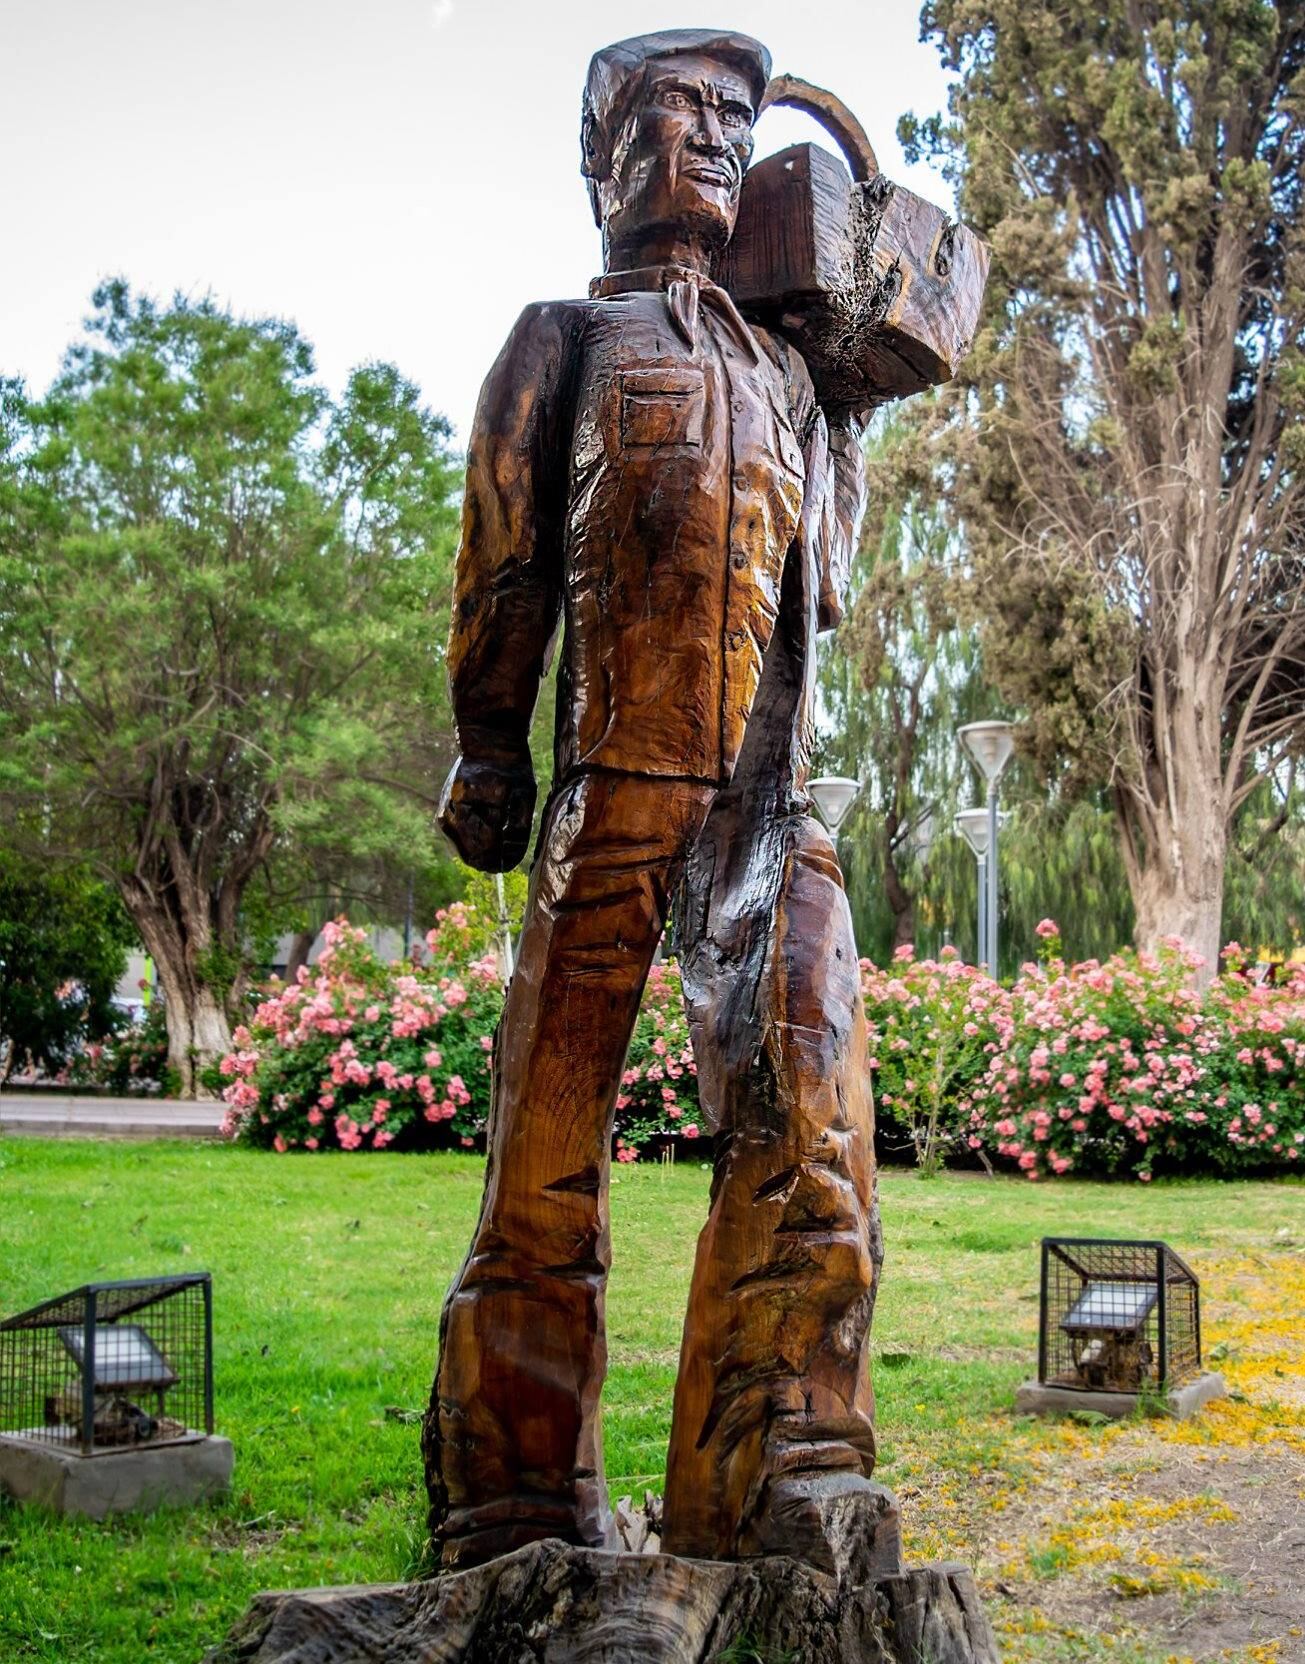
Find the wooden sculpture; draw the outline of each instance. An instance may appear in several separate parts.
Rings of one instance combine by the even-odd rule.
[[[610,1150],[615,1099],[646,976],[668,916],[674,919],[704,1112],[718,1139],[710,1212],[698,1248],[676,1391],[662,1548],[722,1560],[776,1552],[827,1563],[829,1523],[843,1500],[873,1491],[873,1401],[866,1353],[881,1250],[856,950],[838,862],[805,794],[817,632],[836,623],[863,502],[861,426],[872,405],[949,375],[976,317],[985,261],[970,235],[874,179],[854,122],[829,120],[866,182],[832,178],[826,153],[775,159],[743,189],[771,65],[764,47],[740,34],[685,29],[622,42],[594,56],[583,106],[583,166],[606,258],[588,299],[528,306],[487,378],[471,438],[448,662],[461,754],[446,786],[441,823],[465,860],[486,871],[509,868],[526,854],[535,798],[527,731],[557,629],[564,620],[554,783],[544,810],[518,958],[495,1047],[489,1165],[479,1227],[443,1310],[439,1364],[424,1437],[432,1526],[447,1566],[470,1566],[542,1537],[614,1547],[600,1439]],[[730,254],[742,197],[749,241]],[[764,228],[781,200],[786,218],[769,245]]]

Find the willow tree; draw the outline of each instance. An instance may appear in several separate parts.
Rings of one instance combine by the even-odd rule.
[[[82,861],[113,883],[157,969],[166,1000],[170,1063],[190,1092],[201,1067],[227,1046],[248,942],[247,904],[259,886],[300,871],[346,868],[431,841],[428,807],[448,729],[442,660],[458,473],[446,449],[448,429],[391,366],[360,368],[335,403],[313,379],[311,349],[290,323],[236,318],[207,302],[158,307],[114,282],[97,293],[88,329],[46,396],[34,400],[13,384],[4,390],[0,480],[0,808],[7,840],[48,861]]]
[[[869,505],[851,572],[846,614],[835,637],[821,643],[819,766],[864,782],[840,839],[861,951],[882,960],[907,941],[937,947],[950,922],[919,906],[929,887],[927,869],[938,838],[948,830],[956,810],[970,801],[972,774],[957,745],[956,728],[977,715],[988,715],[974,636],[957,618],[956,603],[961,577],[954,537],[931,495],[914,493],[901,502],[874,486],[902,438],[901,421],[888,417],[868,441]]]
[[[921,25],[955,75],[948,119],[902,122],[909,150],[942,155],[959,190],[960,212],[990,240],[994,256],[985,316],[964,383],[921,418],[923,444],[901,457],[907,476],[939,472],[967,535],[986,668],[1007,699],[1026,712],[1030,754],[1110,793],[1141,946],[1177,933],[1214,961],[1230,827],[1262,782],[1305,745],[1305,533],[1302,526],[1305,264],[1300,216],[1305,137],[1305,8],[1248,0],[1069,0],[1050,8],[1006,0],[928,0]]]

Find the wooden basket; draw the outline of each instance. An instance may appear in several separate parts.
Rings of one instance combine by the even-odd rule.
[[[772,79],[762,103],[796,107],[814,116],[839,143],[849,166],[815,143],[797,144],[756,164],[745,176],[734,235],[728,247],[720,279],[747,316],[785,336],[803,355],[827,414],[863,410],[950,380],[970,346],[978,321],[989,262],[989,249],[974,233],[922,198],[884,178],[861,124],[835,96],[790,76]]]

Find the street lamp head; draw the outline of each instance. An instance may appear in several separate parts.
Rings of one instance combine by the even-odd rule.
[[[957,831],[964,837],[976,858],[983,860],[987,855],[989,840],[988,816],[985,808],[977,807],[961,811],[956,814],[954,823]]]
[[[821,777],[808,781],[808,789],[818,814],[831,834],[836,834],[861,788],[859,780],[847,777]]]
[[[998,719],[967,724],[958,730],[958,736],[965,750],[988,784],[992,785],[1000,778],[1014,751],[1013,724]]]
[[[989,847],[989,820],[987,807],[978,806],[958,812],[954,821],[955,829],[964,837],[975,856],[981,861],[987,858]],[[1009,815],[1003,811],[998,817],[999,825],[1005,825]]]

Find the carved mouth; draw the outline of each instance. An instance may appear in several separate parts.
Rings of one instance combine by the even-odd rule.
[[[708,164],[694,164],[684,169],[684,177],[695,181],[726,189],[732,188],[733,180],[730,174],[724,169]]]

